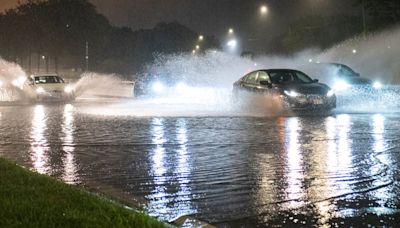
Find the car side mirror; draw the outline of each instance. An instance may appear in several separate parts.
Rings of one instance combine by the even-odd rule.
[[[272,84],[268,81],[264,80],[259,82],[261,83],[260,84],[264,86],[267,86],[268,88],[272,88]]]
[[[314,83],[318,83],[320,81],[318,79],[314,79],[313,82]]]

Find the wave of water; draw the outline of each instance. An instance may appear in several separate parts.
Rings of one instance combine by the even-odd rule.
[[[236,105],[232,100],[232,83],[251,70],[270,68],[297,68],[311,62],[338,62],[348,65],[365,77],[381,81],[390,84],[397,83],[400,79],[400,66],[397,61],[400,50],[400,46],[396,45],[400,33],[400,29],[397,28],[364,38],[358,37],[350,39],[324,51],[309,49],[291,56],[279,56],[265,55],[250,59],[218,51],[210,51],[200,55],[184,54],[161,56],[147,68],[146,74],[157,74],[174,78],[185,82],[191,89],[184,93],[177,91],[161,98],[124,102],[104,107],[99,107],[102,111],[91,110],[90,113],[108,113],[112,115],[155,116],[166,115],[170,116],[215,115],[274,115],[280,112],[280,106],[274,104],[272,98],[256,97],[248,99],[247,105]],[[82,97],[95,95],[96,96],[132,98],[133,84],[124,82],[120,77],[113,75],[90,73],[84,73],[75,84],[76,95]],[[368,100],[368,96],[360,96],[356,95],[342,99],[338,95],[338,112],[357,111],[365,112],[388,111],[400,111],[398,104],[400,88],[393,84],[390,90],[383,92],[378,102]],[[26,77],[26,73],[16,64],[0,60],[0,79],[3,84],[2,100],[11,98],[3,95],[10,91],[21,91],[18,86],[8,87],[4,85],[10,85],[21,77]],[[332,75],[312,75],[322,81]],[[105,108],[113,111],[104,112]]]

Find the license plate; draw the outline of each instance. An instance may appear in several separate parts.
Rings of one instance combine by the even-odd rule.
[[[314,98],[313,103],[317,105],[323,104],[323,100],[321,99],[315,99]]]

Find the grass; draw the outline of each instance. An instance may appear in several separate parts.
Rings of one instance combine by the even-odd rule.
[[[142,213],[139,213],[125,208],[121,205],[85,191],[75,186],[71,186],[47,176],[32,172],[4,159],[0,158],[0,227],[164,227],[165,224]]]

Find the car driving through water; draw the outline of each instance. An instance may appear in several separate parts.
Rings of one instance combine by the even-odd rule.
[[[326,111],[330,111],[336,107],[336,97],[333,90],[326,85],[318,82],[318,80],[314,80],[304,73],[300,71],[291,69],[261,69],[248,73],[233,84],[233,92],[235,97],[240,97],[244,92],[256,94],[268,95],[278,99],[282,105],[283,108],[295,111],[300,110],[306,110],[313,111],[317,110]]]
[[[70,101],[75,99],[74,91],[72,86],[66,83],[63,78],[58,75],[33,75],[28,78],[28,87],[27,89],[31,98],[38,101],[50,100],[65,101]]]
[[[154,97],[165,96],[169,94],[188,90],[188,85],[183,80],[179,80],[173,77],[166,75],[148,75],[139,79],[134,82],[133,93],[135,98],[142,97]]]
[[[346,93],[369,92],[373,92],[380,91],[383,86],[380,81],[368,79],[360,76],[361,75],[348,66],[340,63],[311,63],[307,65],[299,68],[316,79],[317,77],[321,82],[325,83],[333,88],[336,93],[344,94]]]

